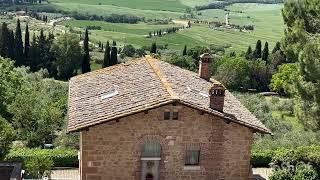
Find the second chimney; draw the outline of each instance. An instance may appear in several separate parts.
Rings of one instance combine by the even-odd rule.
[[[210,89],[209,92],[210,104],[210,108],[216,110],[220,112],[223,112],[225,97],[225,88],[222,84],[218,83],[214,83]]]
[[[201,55],[200,54],[199,69],[199,76],[204,79],[208,81],[210,78],[210,71],[211,63],[213,58],[212,57],[209,53],[205,53]]]

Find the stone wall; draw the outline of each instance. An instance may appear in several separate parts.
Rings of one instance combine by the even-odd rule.
[[[81,176],[82,180],[140,180],[141,168],[140,154],[143,144],[147,142],[156,142],[161,144],[162,151],[160,165],[160,180],[191,180],[195,179],[200,180],[228,179],[247,180],[249,177],[250,150],[252,141],[252,132],[247,128],[234,123],[228,124],[220,118],[210,115],[201,113],[197,110],[181,105],[168,105],[162,107],[133,115],[114,121],[95,126],[81,132]],[[196,145],[200,147],[200,165],[192,167],[185,166],[185,154],[188,147]],[[163,120],[164,112],[170,110],[179,110],[179,120]]]

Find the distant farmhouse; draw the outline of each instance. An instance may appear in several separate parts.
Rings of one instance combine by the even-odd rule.
[[[221,179],[228,180],[247,180],[251,177],[250,164],[250,154],[254,133],[271,133],[268,129],[239,102],[222,84],[210,78],[210,64],[213,60],[211,55],[205,54],[200,57],[199,74],[189,71],[150,57],[117,65],[74,77],[70,80],[68,122],[68,132],[80,132],[80,171],[82,180],[106,180],[110,179],[125,180],[209,180]]]

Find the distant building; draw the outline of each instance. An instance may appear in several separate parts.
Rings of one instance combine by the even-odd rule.
[[[80,132],[80,172],[81,180],[106,180],[110,179],[129,180],[209,180],[221,179],[228,180],[247,180],[251,177],[250,164],[250,154],[254,133],[271,133],[268,129],[239,102],[222,84],[210,78],[212,55],[205,54],[200,57],[199,74],[189,71],[150,57],[117,65],[74,77],[70,81],[68,119],[68,132]]]

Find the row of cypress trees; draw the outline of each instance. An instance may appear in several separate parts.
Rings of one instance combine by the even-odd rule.
[[[103,68],[107,67],[112,66],[118,63],[117,55],[118,53],[116,41],[113,41],[112,46],[111,48],[110,45],[109,41],[108,40],[105,46],[104,58],[103,63]]]

